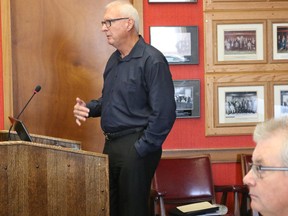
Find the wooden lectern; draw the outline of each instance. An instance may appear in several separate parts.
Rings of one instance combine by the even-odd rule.
[[[109,191],[108,168],[108,156],[103,154],[84,151],[80,149],[80,143],[72,141],[45,137],[41,137],[46,144],[35,142],[15,141],[17,140],[5,141],[8,132],[2,131],[0,137],[0,215],[10,216],[65,216],[109,216]],[[55,141],[58,140],[58,145]],[[50,141],[55,144],[54,146]]]

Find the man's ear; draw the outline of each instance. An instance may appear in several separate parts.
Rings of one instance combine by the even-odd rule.
[[[127,25],[127,29],[129,32],[132,28],[133,30],[134,24],[134,20],[133,19],[129,19],[127,23],[128,23]]]

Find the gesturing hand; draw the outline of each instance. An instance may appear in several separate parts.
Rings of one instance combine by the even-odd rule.
[[[86,103],[84,101],[77,97],[76,100],[76,104],[75,104],[73,112],[76,119],[76,123],[80,126],[81,126],[81,121],[85,122],[87,117],[89,116],[89,112],[90,110],[86,107]]]

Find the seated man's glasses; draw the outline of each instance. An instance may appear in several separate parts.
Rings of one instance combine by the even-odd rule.
[[[104,26],[104,24],[107,28],[111,27],[112,22],[119,21],[119,20],[130,19],[128,17],[125,17],[121,18],[109,19],[102,21],[101,22],[102,26]]]
[[[253,172],[258,178],[262,178],[261,174],[265,171],[288,171],[288,167],[278,167],[264,166],[251,163],[249,163],[250,170],[251,168]]]

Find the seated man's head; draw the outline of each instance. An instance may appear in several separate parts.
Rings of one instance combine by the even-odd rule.
[[[252,157],[253,163],[250,170],[243,180],[246,185],[248,185],[250,193],[252,210],[253,209],[260,212],[264,216],[275,215],[273,216],[280,215],[278,216],[288,215],[288,201],[287,197],[288,191],[288,117],[284,117],[277,119],[273,119],[257,125],[255,129],[253,138],[256,144]]]

